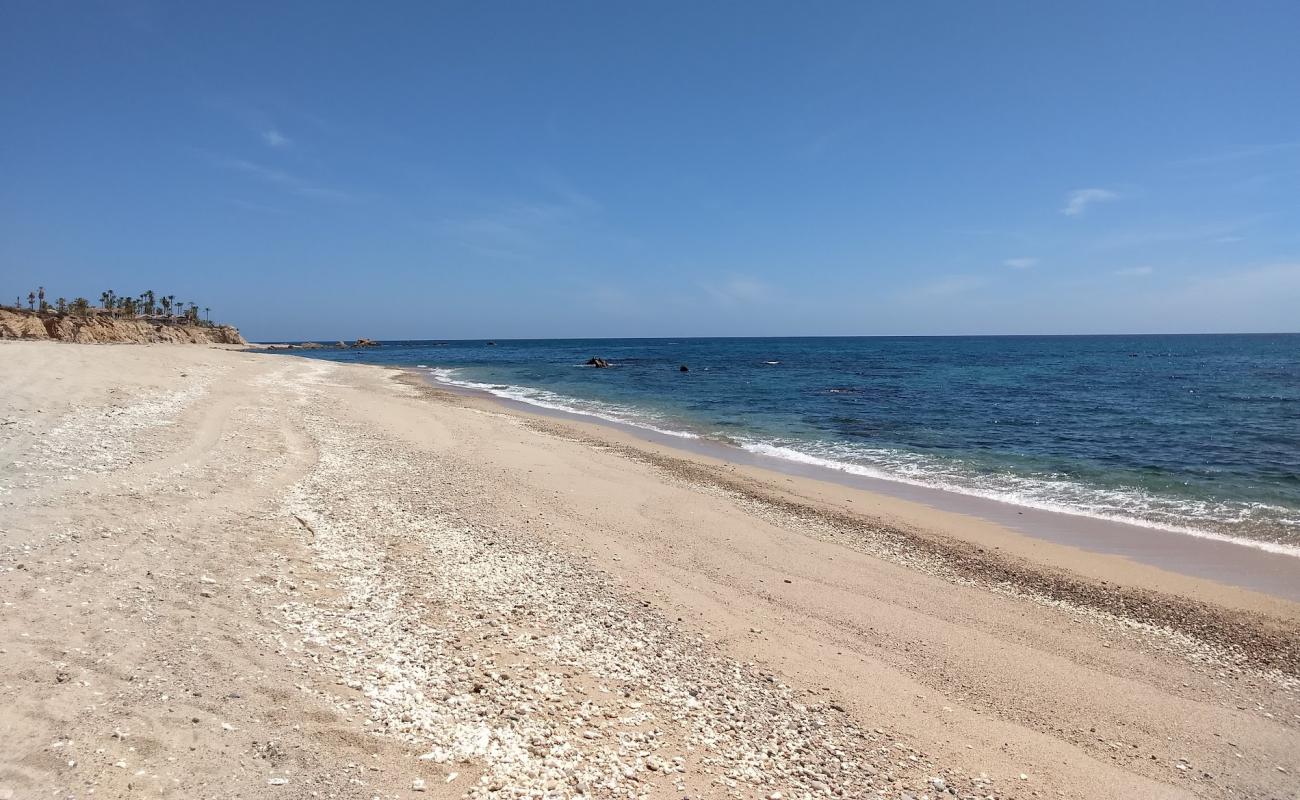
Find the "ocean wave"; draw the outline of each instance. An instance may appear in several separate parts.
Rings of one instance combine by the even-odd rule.
[[[1187,519],[1203,520],[1209,525],[1225,528],[1247,522],[1252,517],[1269,516],[1271,522],[1284,527],[1300,527],[1295,510],[1255,503],[1229,503],[1205,500],[1163,498],[1137,488],[1101,488],[1059,479],[962,470],[956,462],[948,463],[940,459],[902,451],[822,443],[799,443],[802,448],[749,439],[736,442],[742,449],[755,454],[871,478],[988,499],[1019,506],[1134,525],[1248,546],[1278,554],[1300,557],[1300,546],[1189,525]]]
[[[1243,527],[1292,529],[1300,531],[1300,517],[1295,510],[1266,504],[1164,497],[1136,487],[1100,487],[1061,478],[1021,475],[1006,470],[994,471],[957,460],[894,449],[835,442],[753,438],[719,433],[707,437],[758,455],[865,477],[991,500],[1018,506],[1128,524],[1252,547],[1278,554],[1300,557],[1300,546],[1241,534]],[[550,410],[578,414],[684,439],[706,438],[697,433],[671,427],[675,422],[645,409],[571,397],[544,389],[510,384],[492,384],[462,379],[454,368],[429,368],[426,373],[439,382]]]
[[[583,400],[562,395],[542,389],[508,384],[490,384],[460,379],[456,377],[457,370],[446,368],[432,368],[427,371],[435,381],[453,386],[487,392],[497,397],[524,403],[550,410],[591,416],[606,421],[635,427],[670,436],[687,439],[701,439],[698,434],[661,426],[663,422],[647,412],[608,403]]]

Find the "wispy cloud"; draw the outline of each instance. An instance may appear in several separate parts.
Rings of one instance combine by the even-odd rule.
[[[575,186],[566,176],[556,170],[546,169],[539,172],[537,178],[541,185],[554,196],[555,200],[551,205],[560,205],[568,212],[573,214],[598,212],[602,210],[601,203]]]
[[[1010,268],[1020,270],[1028,269],[1039,265],[1039,259],[1031,257],[1017,257],[1004,260],[1004,265]]]
[[[1237,181],[1230,186],[1233,190],[1243,192],[1257,192],[1272,188],[1280,182],[1300,176],[1300,169],[1294,168],[1284,168],[1271,170],[1254,174]]]
[[[298,195],[315,199],[339,201],[353,201],[357,199],[353,194],[317,183],[277,168],[235,157],[215,157],[216,163],[223,167],[257,179]]]
[[[494,210],[477,216],[443,217],[435,221],[435,228],[441,236],[468,250],[491,257],[515,259],[530,255],[542,249],[553,215],[541,208],[522,205],[515,205]]]
[[[1159,224],[1108,233],[1094,241],[1098,249],[1124,249],[1189,242],[1211,242],[1224,243],[1241,240],[1242,234],[1255,226],[1268,220],[1272,215],[1268,214],[1223,221],[1185,224]]]
[[[290,215],[290,213],[282,209],[272,206],[257,203],[253,203],[240,199],[228,199],[221,202],[236,208],[255,213],[282,216]]]
[[[1119,194],[1110,190],[1099,188],[1087,188],[1070,191],[1067,195],[1065,206],[1061,209],[1061,213],[1070,216],[1081,216],[1090,206],[1100,203],[1113,201],[1119,198]]]
[[[518,259],[539,254],[583,224],[595,218],[602,208],[598,201],[576,188],[558,173],[548,172],[542,175],[540,182],[546,190],[544,199],[504,202],[475,213],[456,216],[444,216],[435,221],[435,229],[441,236],[470,251],[497,258]]]
[[[1032,241],[1032,236],[1022,231],[991,228],[963,227],[947,228],[945,232],[954,235],[985,239],[1003,239],[1010,243],[1015,243],[1006,246],[1016,246],[1029,245]]]
[[[839,148],[857,137],[869,129],[869,123],[862,120],[857,120],[837,125],[815,133],[799,147],[798,154],[806,158],[819,158]]]
[[[1160,301],[1169,307],[1183,310],[1189,319],[1216,320],[1232,319],[1227,324],[1219,323],[1226,330],[1243,330],[1293,332],[1300,330],[1294,310],[1300,306],[1300,263],[1284,263],[1264,266],[1237,267],[1220,273],[1193,277],[1183,288],[1161,289]],[[1236,312],[1229,317],[1224,311]]]
[[[1276,143],[1250,146],[1237,148],[1185,159],[1173,162],[1173,166],[1203,166],[1229,163],[1253,159],[1266,156],[1295,152],[1300,152],[1300,141],[1291,141]]]
[[[985,286],[990,282],[987,277],[975,275],[953,275],[940,278],[934,281],[914,288],[906,293],[910,297],[920,299],[947,297],[965,294]]]
[[[1154,271],[1153,267],[1144,265],[1116,270],[1114,274],[1123,277],[1143,277],[1150,276]]]
[[[751,276],[732,274],[720,283],[702,283],[701,288],[710,296],[721,305],[729,307],[740,305],[749,305],[765,301],[774,296],[774,289],[768,284]]]
[[[269,128],[261,132],[261,135],[264,142],[269,146],[275,148],[288,148],[293,144],[292,140],[275,128]]]
[[[250,96],[239,94],[210,94],[201,96],[196,100],[205,112],[216,115],[223,125],[234,125],[266,146],[275,149],[293,148],[303,143],[305,133],[314,146],[319,140],[337,140],[349,130],[355,132],[356,122],[343,125],[318,115],[284,98],[261,95]],[[295,135],[291,136],[287,130],[295,130]]]

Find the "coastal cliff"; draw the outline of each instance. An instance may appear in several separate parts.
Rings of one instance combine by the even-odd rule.
[[[0,339],[44,339],[83,343],[147,343],[224,344],[243,345],[247,343],[237,329],[231,326],[213,326],[155,321],[147,319],[121,319],[104,315],[46,314],[0,309]]]

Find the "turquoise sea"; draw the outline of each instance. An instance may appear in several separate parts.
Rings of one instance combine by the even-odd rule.
[[[1300,334],[1271,335],[523,340],[386,342],[376,349],[293,351],[307,357],[419,367],[433,379],[544,407],[574,411],[680,436],[713,439],[756,453],[1017,504],[1213,537],[1238,539],[1267,549],[1300,555]],[[613,363],[607,370],[584,365],[595,355]]]

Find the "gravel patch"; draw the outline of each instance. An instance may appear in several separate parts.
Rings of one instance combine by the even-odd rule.
[[[57,481],[72,482],[89,475],[115,472],[166,452],[157,438],[144,435],[149,429],[173,425],[180,416],[205,396],[219,370],[197,370],[186,376],[187,382],[183,389],[159,392],[92,407],[78,408],[64,415],[53,425],[40,431],[0,474],[0,494],[7,494],[17,489],[34,489]],[[17,430],[20,425],[7,426]]]
[[[754,516],[801,530],[804,534],[838,543],[882,559],[949,580],[1052,607],[1121,636],[1140,638],[1146,645],[1222,673],[1261,679],[1290,693],[1300,689],[1300,642],[1290,628],[1246,612],[1234,612],[1186,599],[1134,587],[1104,586],[1066,573],[975,548],[965,542],[944,539],[842,512],[821,510],[784,499],[751,481],[736,479],[685,460],[591,437],[568,427],[541,420],[527,420],[526,425],[539,432],[583,442],[653,466],[666,477],[727,498]]]
[[[968,798],[992,794],[988,781],[946,770],[882,729],[862,728],[820,696],[804,696],[772,674],[724,656],[717,647],[643,602],[621,594],[600,571],[528,533],[469,525],[455,510],[466,499],[463,475],[474,466],[400,446],[372,430],[308,410],[303,418],[320,454],[317,468],[286,497],[285,510],[316,557],[323,590],[284,604],[285,646],[296,668],[338,687],[324,694],[344,712],[362,714],[369,728],[410,743],[471,797],[631,797],[664,796],[828,797],[931,796],[938,790]]]

